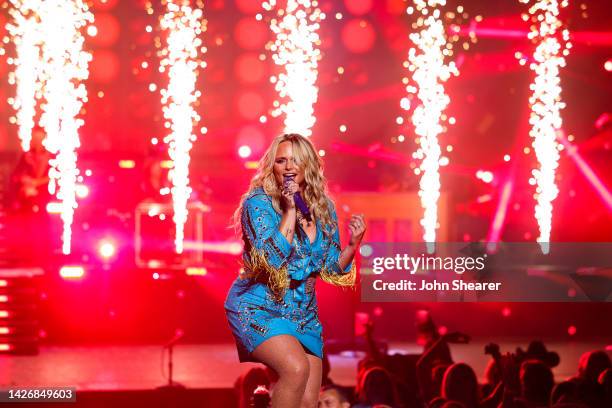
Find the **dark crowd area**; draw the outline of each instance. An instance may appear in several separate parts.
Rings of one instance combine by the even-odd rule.
[[[491,343],[485,346],[483,357],[489,360],[480,383],[477,374],[470,365],[454,359],[452,355],[452,345],[470,342],[470,336],[459,332],[440,334],[432,319],[428,316],[417,328],[424,341],[423,353],[419,355],[395,354],[388,353],[385,346],[375,338],[373,324],[368,324],[365,336],[368,351],[359,362],[355,387],[348,387],[336,384],[330,377],[331,365],[327,355],[323,360],[323,379],[318,404],[318,408],[537,408],[541,407],[562,408],[597,408],[612,407],[612,362],[605,350],[593,350],[582,354],[574,375],[569,378],[556,378],[553,371],[564,356],[548,349],[543,341],[535,340],[530,342],[526,349],[518,348],[512,351],[500,350],[499,344]],[[235,390],[239,408],[268,407],[276,379],[275,371],[262,367],[254,367],[236,380]]]

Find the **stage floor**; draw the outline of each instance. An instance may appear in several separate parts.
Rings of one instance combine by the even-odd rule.
[[[148,390],[167,383],[166,359],[162,367],[162,347],[157,345],[127,346],[43,346],[37,356],[0,356],[0,387],[73,386],[82,391],[127,390]],[[239,364],[233,343],[229,344],[178,344],[174,351],[174,380],[190,388],[232,388],[236,378],[254,364]],[[606,344],[602,342],[546,342],[548,348],[561,354],[561,364],[554,369],[556,382],[575,374],[580,355],[587,350],[605,349]],[[475,370],[478,376],[482,377],[488,357],[483,355],[484,343],[476,341],[466,345],[451,345],[454,361],[469,363]],[[359,356],[330,355],[332,368],[331,377],[336,383],[347,386],[354,385]],[[405,343],[390,343],[390,352],[420,353],[421,348],[415,344]],[[503,351],[515,350],[518,345],[525,350],[528,340],[522,341],[497,341]]]

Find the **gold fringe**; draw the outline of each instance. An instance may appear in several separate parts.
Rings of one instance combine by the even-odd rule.
[[[246,266],[252,272],[248,277],[265,282],[272,293],[277,299],[282,299],[286,289],[289,287],[289,279],[286,266],[277,269],[270,265],[264,254],[252,247],[249,253],[250,255],[250,262]]]
[[[320,275],[323,281],[336,286],[345,287],[354,287],[356,281],[357,273],[356,265],[353,260],[351,263],[351,270],[347,273],[331,273],[325,268],[321,270]]]

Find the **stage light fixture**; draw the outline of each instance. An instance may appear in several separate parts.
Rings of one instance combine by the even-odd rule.
[[[85,269],[81,266],[69,265],[65,266],[62,266],[60,270],[60,276],[65,279],[79,279],[83,277],[85,273]]]
[[[186,275],[191,276],[203,276],[207,275],[207,269],[204,267],[188,267],[186,270]]]
[[[76,194],[78,198],[82,199],[86,198],[89,194],[89,187],[83,184],[78,184],[76,187]]]
[[[135,161],[133,160],[120,160],[118,164],[119,167],[125,169],[130,169],[135,168]]]
[[[50,214],[61,214],[62,210],[62,206],[60,202],[56,202],[55,201],[47,203],[46,208],[47,212]]]
[[[238,154],[241,158],[245,159],[251,156],[252,152],[251,148],[247,145],[241,145],[238,150]]]
[[[103,239],[99,244],[98,248],[98,252],[101,258],[108,260],[112,258],[116,255],[117,249],[115,243],[107,239]]]

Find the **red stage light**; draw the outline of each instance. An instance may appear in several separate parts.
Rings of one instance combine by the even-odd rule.
[[[504,317],[510,317],[512,312],[510,307],[504,307],[502,310],[502,316]]]
[[[120,67],[120,63],[118,58],[114,52],[107,50],[101,49],[93,51],[93,56],[90,65],[91,78],[97,82],[106,83],[112,82],[118,75]]]
[[[373,0],[346,0],[344,1],[346,9],[351,13],[355,15],[364,15],[371,11],[373,4]]]
[[[4,287],[8,286],[8,281],[3,279],[1,280],[0,281],[0,287]]]
[[[574,336],[576,333],[577,332],[577,328],[576,327],[572,325],[573,326],[569,326],[567,331],[570,336]]]
[[[0,351],[8,351],[12,350],[13,346],[10,344],[4,343],[0,343]]]
[[[60,270],[60,276],[65,279],[79,279],[83,277],[85,273],[85,269],[81,266],[63,266]]]
[[[245,14],[255,14],[262,11],[261,2],[252,0],[235,0],[235,5],[239,11]]]
[[[255,92],[248,91],[242,93],[238,98],[237,102],[238,108],[239,113],[243,118],[252,120],[258,117],[263,113],[264,109],[264,100],[259,94]]]
[[[376,38],[376,34],[371,23],[363,19],[353,19],[345,24],[341,32],[342,42],[348,50],[354,53],[364,53],[370,50],[373,46]]]
[[[265,64],[261,61],[256,53],[244,53],[239,56],[235,64],[235,74],[243,83],[255,83],[260,81],[264,78],[265,72]]]
[[[361,312],[357,312],[356,311],[354,320],[355,324],[354,323],[355,336],[358,337],[363,336],[365,333],[366,326],[370,321],[370,317],[368,313]]]
[[[0,38],[4,38],[7,32],[6,27],[6,17],[2,14],[0,14]]]
[[[259,125],[246,125],[241,128],[238,133],[236,140],[236,146],[246,145],[250,146],[253,153],[261,152],[265,147],[266,141],[266,137],[260,129]]]
[[[159,273],[156,272],[152,274],[153,279],[158,280],[160,277]]]
[[[0,318],[7,318],[11,316],[9,315],[11,315],[9,311],[5,310],[0,310]]]
[[[612,59],[608,59],[604,64],[605,71],[612,72]]]
[[[0,303],[4,303],[9,301],[9,300],[8,296],[4,295],[0,295]]]
[[[88,41],[97,46],[102,47],[109,47],[114,45],[118,40],[120,33],[120,25],[116,17],[108,13],[96,13],[94,25],[97,29],[97,34],[89,39]]]
[[[395,15],[401,15],[405,13],[406,11],[406,4],[404,0],[386,0],[386,8],[388,13]]]
[[[228,254],[234,255],[238,255],[242,253],[243,248],[241,243],[237,241],[195,241],[185,240],[185,248],[194,251],[201,251],[213,253]]]
[[[8,150],[8,144],[11,139],[8,135],[8,133],[5,126],[0,125],[0,151],[4,151]],[[0,59],[0,77],[3,77],[4,73],[2,67],[3,63],[3,59]],[[0,100],[6,100],[6,96],[4,92],[0,89]],[[0,112],[5,111],[1,103],[0,105]]]
[[[7,335],[11,333],[11,329],[8,327],[0,327],[0,335]]]
[[[568,139],[562,136],[564,135],[559,135],[558,139],[562,143],[566,150],[567,155],[572,159],[584,176],[589,182],[596,192],[601,198],[608,209],[612,210],[612,194],[599,176],[595,173],[590,165],[584,159],[575,146],[571,145]]]
[[[237,43],[241,48],[249,50],[260,50],[265,44],[268,38],[268,27],[263,22],[257,21],[251,17],[245,17],[240,20],[235,27],[234,36]]]

